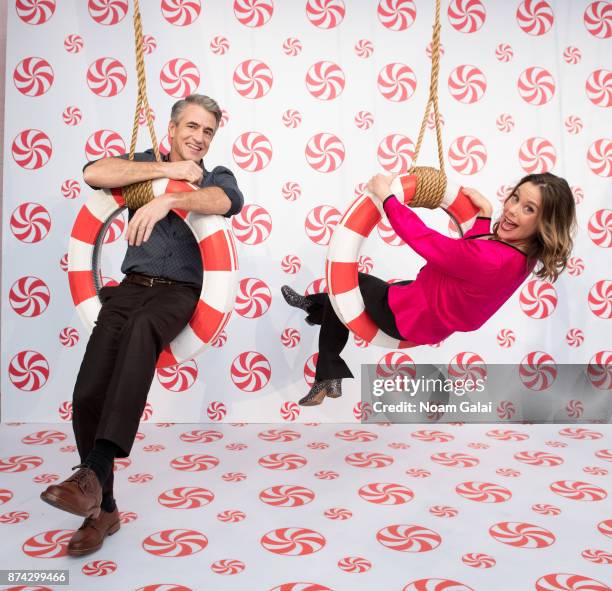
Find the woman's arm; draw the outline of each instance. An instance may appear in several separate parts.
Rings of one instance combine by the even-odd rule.
[[[391,225],[397,234],[416,252],[426,260],[450,275],[458,278],[478,281],[482,279],[483,270],[478,257],[478,245],[471,241],[450,238],[426,226],[414,211],[400,203],[395,196],[391,195],[384,202],[384,209]]]

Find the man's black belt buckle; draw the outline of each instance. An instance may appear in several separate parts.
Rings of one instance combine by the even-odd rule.
[[[127,276],[128,283],[129,282],[137,284],[148,287],[152,287],[156,285],[173,285],[179,283],[162,277],[153,277],[132,273]]]

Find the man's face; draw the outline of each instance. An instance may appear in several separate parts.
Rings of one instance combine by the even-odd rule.
[[[214,115],[199,105],[193,104],[187,104],[177,123],[170,121],[168,128],[168,136],[171,146],[169,161],[191,160],[198,163],[207,152],[216,130],[216,121]]]

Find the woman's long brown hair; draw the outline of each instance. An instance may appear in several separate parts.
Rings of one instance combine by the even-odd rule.
[[[528,262],[535,261],[540,263],[534,273],[536,277],[554,282],[565,268],[573,246],[573,237],[576,226],[576,217],[575,204],[572,192],[566,180],[551,173],[529,174],[521,179],[513,189],[504,202],[508,200],[523,183],[530,182],[539,187],[541,196],[541,206],[536,234],[528,246],[526,252]],[[493,233],[497,235],[499,221],[493,225]]]

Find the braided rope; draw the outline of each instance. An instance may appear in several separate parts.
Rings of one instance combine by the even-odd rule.
[[[134,158],[139,127],[139,113],[141,106],[145,113],[149,132],[156,161],[161,161],[158,143],[153,124],[153,120],[147,96],[145,66],[144,67],[142,25],[139,4],[139,0],[134,0],[134,12],[133,17],[138,87],[138,94],[134,118],[129,156],[130,161]],[[131,209],[136,209],[149,202],[154,198],[151,180],[124,186],[122,192],[127,206]]]
[[[438,89],[440,58],[440,34],[441,30],[440,17],[440,0],[436,0],[435,15],[432,38],[432,64],[430,80],[429,96],[424,115],[421,125],[413,159],[413,164],[408,172],[417,175],[418,179],[416,194],[410,203],[411,207],[421,207],[434,208],[439,207],[442,201],[446,187],[446,177],[444,169],[444,160],[439,109],[438,104]],[[438,152],[439,170],[429,167],[418,167],[416,164],[423,142],[427,122],[431,107],[433,107]]]

